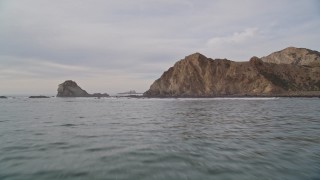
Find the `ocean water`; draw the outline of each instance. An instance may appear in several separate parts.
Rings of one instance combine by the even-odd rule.
[[[68,179],[72,180],[87,179],[143,180],[216,179],[306,179],[315,180],[320,178],[320,98],[251,98],[175,99],[96,98],[66,98],[32,99],[22,97],[18,98],[0,99],[0,180],[35,180]]]

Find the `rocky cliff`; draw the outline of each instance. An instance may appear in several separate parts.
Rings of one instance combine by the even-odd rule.
[[[249,62],[235,62],[225,59],[210,59],[199,53],[195,53],[186,57],[176,63],[151,85],[149,90],[144,93],[145,96],[163,96],[172,97],[176,96],[195,97],[230,96],[244,96],[248,95],[253,96],[286,95],[303,95],[304,91],[320,91],[320,67],[302,66],[291,64],[283,64],[267,63],[256,57],[251,58]]]
[[[77,83],[71,80],[68,80],[63,83],[59,85],[57,91],[58,91],[57,96],[58,97],[106,97],[110,96],[106,93],[103,94],[99,93],[91,94],[87,93],[87,92],[77,85]]]
[[[260,58],[265,62],[280,64],[290,64],[306,66],[320,66],[320,53],[316,51],[304,48],[300,48],[290,47],[287,48],[277,52],[272,53],[265,57]]]

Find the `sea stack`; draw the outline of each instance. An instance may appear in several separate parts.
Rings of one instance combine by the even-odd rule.
[[[264,57],[265,62],[261,59],[257,57],[252,57],[250,61],[242,62],[236,62],[225,59],[214,59],[208,58],[199,53],[194,53],[177,62],[174,66],[170,68],[158,79],[151,85],[149,90],[144,93],[144,96],[167,97],[206,97],[229,96],[318,96],[320,93],[320,67],[313,65],[317,63],[317,59],[313,57],[316,61],[312,61],[312,66],[309,64],[300,65],[296,63],[271,63]],[[300,61],[303,61],[302,56]]]
[[[90,95],[87,92],[77,85],[77,83],[71,80],[68,80],[58,86],[58,90],[57,97],[87,97]]]
[[[101,94],[101,93],[90,94],[77,85],[77,83],[71,80],[68,80],[63,83],[59,85],[57,90],[58,91],[57,96],[58,97],[108,97],[110,96],[106,93]]]

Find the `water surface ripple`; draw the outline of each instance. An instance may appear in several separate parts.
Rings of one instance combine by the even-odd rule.
[[[210,99],[146,99],[112,98],[101,99],[87,98],[58,98],[42,99],[11,98],[0,100],[0,179],[12,180],[59,179],[135,179],[144,180],[161,179],[165,180],[194,179],[320,179],[320,98],[257,98],[239,99],[235,98],[227,99],[222,98]]]

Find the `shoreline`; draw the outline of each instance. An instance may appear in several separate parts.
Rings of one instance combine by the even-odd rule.
[[[173,99],[182,98],[180,99],[187,98],[201,99],[210,98],[320,98],[320,91],[316,93],[303,94],[301,93],[291,94],[281,94],[265,95],[267,94],[261,95],[247,95],[249,94],[243,95],[225,95],[205,96],[173,96],[157,95],[153,96],[143,95],[136,95],[120,96],[114,95],[116,96],[72,96],[68,97],[48,96],[41,96],[43,95],[37,96],[27,96],[29,95],[23,96],[0,96],[4,99],[17,97],[38,98],[89,98],[98,98],[96,99],[105,98],[126,98],[147,99],[155,98],[162,99]]]

